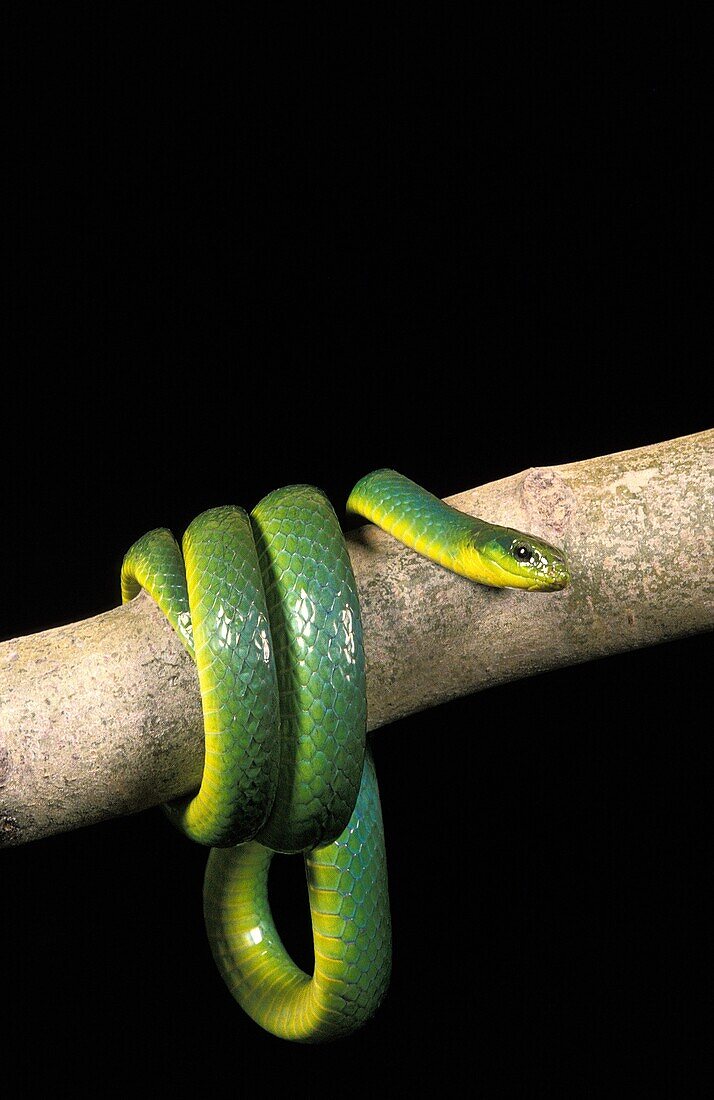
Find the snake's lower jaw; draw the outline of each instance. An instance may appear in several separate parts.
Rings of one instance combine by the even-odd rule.
[[[570,584],[571,578],[568,570],[564,567],[562,571],[560,570],[551,577],[546,579],[542,579],[528,587],[528,591],[548,593],[564,590]]]
[[[548,591],[554,591],[562,590],[570,584],[571,579],[569,570],[565,562],[556,562],[551,566],[552,572],[552,577]]]
[[[517,589],[524,590],[528,592],[542,593],[546,594],[562,590],[570,584],[570,575],[566,567],[546,577],[541,576],[529,583],[528,581],[505,581],[502,586]]]
[[[553,583],[547,586],[539,585],[528,591],[539,592],[547,594],[560,591],[567,587],[569,582],[567,581],[557,583]]]

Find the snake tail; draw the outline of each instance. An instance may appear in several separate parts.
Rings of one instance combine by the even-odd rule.
[[[215,849],[210,853],[204,884],[204,913],[212,952],[221,975],[236,1000],[263,1028],[280,1037],[305,1042],[325,1041],[346,1035],[372,1016],[387,990],[391,967],[391,929],[389,909],[382,904],[387,871],[380,805],[373,762],[367,753],[357,805],[344,832],[332,844],[311,851],[305,860],[313,935],[315,967],[311,978],[295,965],[284,948],[274,924],[268,900],[268,872],[273,853],[256,842],[229,849]]]

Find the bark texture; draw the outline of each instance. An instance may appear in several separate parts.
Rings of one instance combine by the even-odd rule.
[[[563,592],[547,594],[487,589],[433,565],[372,526],[350,533],[348,545],[360,592],[367,654],[369,728],[373,730],[409,713],[502,682],[711,629],[714,622],[714,430],[626,452],[550,468],[535,468],[447,499],[462,510],[544,537],[567,551],[573,584]],[[12,845],[150,807],[197,787],[202,769],[202,721],[196,669],[159,610],[143,594],[131,604],[92,619],[0,644],[0,846]]]

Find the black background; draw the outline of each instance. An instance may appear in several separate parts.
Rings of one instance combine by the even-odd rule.
[[[4,65],[11,75],[5,164],[10,257],[5,266],[6,395],[2,405],[2,637],[12,637],[95,614],[117,603],[120,558],[136,536],[160,524],[180,533],[196,513],[217,503],[252,504],[280,483],[320,484],[340,510],[352,483],[368,469],[392,464],[442,496],[536,465],[581,459],[702,430],[711,420],[704,394],[704,297],[693,243],[700,213],[700,95],[689,74],[694,35],[683,16],[633,19],[507,9],[502,20],[405,13],[399,18],[348,8],[243,8],[238,24],[213,11],[152,7],[151,13],[80,6],[35,20],[19,4],[8,18]],[[211,961],[200,916],[204,853],[181,839],[156,811],[2,853],[0,1042],[22,1088],[93,1081],[96,1086],[234,1089],[251,1096],[286,1081],[300,1096],[369,1086],[480,1089],[484,1095],[598,1096],[597,1076],[614,1073],[632,1094],[653,1071],[673,1095],[691,1095],[706,1056],[696,1037],[712,987],[704,959],[712,921],[703,901],[711,885],[711,772],[704,681],[712,647],[701,637],[550,674],[459,701],[390,726],[374,739],[386,823],[395,940],[393,985],[376,1019],[346,1042],[316,1049],[284,1045],[261,1032],[230,999]],[[299,860],[283,860],[274,879],[279,924],[297,958],[309,967],[308,925]]]

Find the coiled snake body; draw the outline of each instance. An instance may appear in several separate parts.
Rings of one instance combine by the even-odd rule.
[[[389,982],[391,943],[385,850],[376,775],[366,741],[365,670],[358,594],[344,539],[334,511],[320,490],[304,485],[280,489],[264,498],[249,515],[237,507],[214,508],[195,518],[183,537],[182,551],[166,529],[151,531],[130,548],[122,566],[122,598],[125,603],[144,588],[163,610],[197,664],[204,719],[205,757],[201,787],[195,795],[165,807],[173,822],[192,839],[211,847],[204,885],[204,913],[212,952],[225,982],[242,1007],[263,1027],[282,1038],[311,1042],[343,1036],[372,1016]],[[458,512],[395,471],[379,470],[359,481],[346,507],[374,522],[423,555],[482,584],[555,591],[569,582],[563,553],[539,539]],[[268,904],[268,867],[274,851],[304,853],[313,931],[315,967],[311,977],[295,966],[281,943]]]

